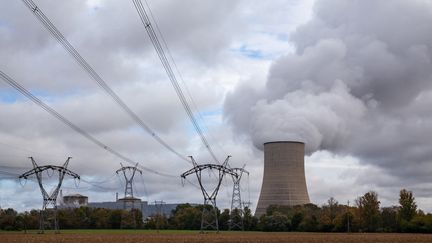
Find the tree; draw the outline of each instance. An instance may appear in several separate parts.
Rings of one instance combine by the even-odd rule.
[[[387,207],[382,209],[381,214],[383,231],[388,232],[394,232],[398,230],[398,222],[397,213],[398,208],[396,207]]]
[[[218,222],[220,231],[221,230],[228,230],[229,227],[230,213],[229,209],[225,209],[219,216]]]
[[[7,208],[9,209],[3,210],[0,213],[0,229],[5,230],[17,230],[16,226],[16,222],[17,212],[11,208]]]
[[[335,219],[337,214],[338,202],[333,197],[329,197],[331,198],[328,201],[327,210],[328,208],[328,215],[332,225],[333,224]]]
[[[323,231],[328,232],[333,230],[335,226],[335,221],[338,214],[339,209],[339,205],[337,201],[332,197],[327,201],[328,203],[329,204],[323,206],[322,209],[322,214],[319,220],[320,228]]]
[[[293,231],[297,230],[304,217],[303,213],[301,212],[298,212],[294,213],[294,214],[291,219],[291,227]]]
[[[195,230],[200,229],[201,223],[201,218],[202,210],[201,212],[202,207],[196,207],[192,206],[189,204],[182,204],[177,206],[175,210],[173,210],[173,214],[169,221],[171,222],[171,226],[176,229],[182,229]]]
[[[122,217],[122,210],[112,210],[110,213],[109,219],[109,223],[110,223],[112,229],[119,229],[121,225]]]
[[[400,192],[399,205],[400,203],[399,211],[399,215],[402,220],[411,221],[416,214],[417,208],[417,204],[416,206],[415,199],[411,191],[407,191],[406,189],[402,189]]]
[[[244,230],[247,231],[257,230],[258,219],[252,215],[252,214],[251,210],[247,207],[245,207],[244,210],[244,215],[243,220],[244,226]]]
[[[105,229],[109,228],[110,224],[109,210],[101,208],[97,208],[93,210],[90,216],[90,219],[92,223],[92,227],[98,229]]]
[[[278,231],[288,231],[290,227],[290,224],[287,216],[277,211],[272,213],[272,215],[267,216],[266,214],[262,215],[260,219],[260,228],[264,231],[269,231],[273,232]]]
[[[380,202],[378,199],[378,195],[375,191],[370,191],[365,194],[357,199],[356,203],[358,207],[362,228],[367,231],[372,232],[377,230],[379,225],[380,225]]]

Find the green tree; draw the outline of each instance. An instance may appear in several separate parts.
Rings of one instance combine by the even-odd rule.
[[[411,191],[407,191],[406,189],[402,189],[400,192],[399,205],[400,203],[399,211],[399,215],[402,220],[411,221],[414,217],[416,215],[417,207],[414,196],[413,195]]]
[[[364,231],[372,232],[377,230],[380,224],[380,202],[378,199],[378,195],[375,191],[370,191],[365,194],[357,199],[356,202],[358,209],[362,227]]]
[[[175,210],[173,210],[173,214],[169,221],[170,221],[173,228],[178,229],[182,229],[195,230],[200,229],[201,223],[201,207],[196,207],[189,204],[182,204],[177,206]]]
[[[288,231],[290,227],[290,224],[287,216],[277,211],[272,213],[273,214],[268,216],[264,214],[264,215],[261,216],[260,221],[260,228],[264,231],[276,232],[277,231]]]
[[[252,214],[251,210],[247,207],[245,207],[244,210],[244,218],[243,216],[244,230],[246,231],[250,231],[257,230],[258,219],[252,215]]]
[[[106,229],[110,228],[110,218],[109,209],[97,208],[93,210],[90,216],[90,220],[92,223],[92,227],[98,229]]]
[[[355,222],[356,222],[354,215],[351,211],[353,210],[351,207],[347,206],[343,206],[343,210],[338,214],[334,221],[334,226],[333,231],[340,232],[347,232],[348,230],[351,232],[356,231],[357,229]]]
[[[398,208],[396,207],[385,207],[387,208],[382,208],[381,213],[382,223],[382,227],[384,232],[395,232],[397,231],[399,226],[398,219]]]
[[[230,213],[229,209],[225,209],[219,216],[218,222],[220,231],[221,230],[228,230],[229,227]]]
[[[13,209],[12,208],[8,208],[8,209],[0,211],[0,229],[5,230],[17,230],[16,223],[17,212]]]
[[[298,231],[299,226],[301,223],[304,217],[304,214],[301,212],[298,212],[294,213],[294,214],[291,219],[291,226],[292,230],[296,231],[297,229]]]
[[[122,215],[122,210],[113,210],[110,212],[109,221],[110,225],[112,229],[119,229],[121,225]]]
[[[339,209],[339,205],[337,201],[332,197],[327,201],[327,205],[322,206],[322,213],[319,219],[319,228],[323,231],[328,232],[333,230],[335,226],[335,221],[338,214],[340,210]]]

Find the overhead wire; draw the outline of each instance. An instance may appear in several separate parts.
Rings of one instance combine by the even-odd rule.
[[[182,74],[179,69],[176,62],[164,37],[160,28],[159,27],[158,22],[151,9],[150,5],[149,5],[147,0],[144,0],[148,10],[149,10],[150,16],[153,21],[154,25],[155,26],[161,40],[174,67],[174,69],[178,75],[179,79],[183,85],[183,86],[186,91],[187,96],[190,100],[192,105],[195,110],[195,113],[198,114],[198,118],[201,120],[201,124],[205,127],[204,128],[219,148],[223,153],[223,154],[227,154],[225,150],[223,148],[217,141],[212,134],[206,123],[204,118],[199,111],[198,107],[185,81]]]
[[[187,101],[185,96],[178,82],[175,74],[172,69],[169,61],[154,29],[152,26],[150,19],[141,0],[133,0],[134,6],[138,13],[148,35],[166,72],[177,94],[183,107],[185,110],[195,130],[200,137],[202,142],[215,162],[219,164],[220,163],[213,151],[193,113],[191,108]]]
[[[122,109],[126,113],[144,130],[154,138],[160,144],[186,162],[191,163],[188,158],[178,152],[172,147],[168,144],[159,136],[134,112],[126,105],[123,101],[109,86],[84,58],[82,57],[63,35],[54,25],[49,19],[41,10],[32,0],[22,0],[25,4],[33,13],[36,17],[51,34],[89,75]]]
[[[81,177],[81,181],[93,187],[94,187],[107,191],[111,191],[115,189],[116,188],[110,188],[102,186],[99,185],[99,184],[89,181],[85,180],[87,179],[82,179]]]
[[[110,147],[88,133],[64,117],[52,108],[43,102],[6,74],[0,70],[0,77],[7,83],[22,94],[53,116],[71,128],[76,132],[80,134],[98,146],[116,156],[124,161],[129,163],[135,165],[137,162],[129,158]],[[178,178],[178,176],[168,174],[159,172],[150,168],[140,165],[141,168],[147,171],[161,176]]]

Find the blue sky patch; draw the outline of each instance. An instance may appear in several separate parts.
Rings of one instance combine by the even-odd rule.
[[[236,51],[245,56],[254,59],[263,59],[264,57],[264,55],[261,50],[253,49],[249,48],[245,45],[242,45],[241,47],[236,50]]]
[[[19,93],[13,90],[7,89],[5,90],[0,90],[0,102],[9,104],[14,103],[19,100],[22,100],[23,98],[23,96]]]

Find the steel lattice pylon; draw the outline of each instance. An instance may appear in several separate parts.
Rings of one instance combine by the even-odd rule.
[[[232,175],[233,183],[233,190],[231,208],[229,227],[230,230],[237,229],[243,230],[244,229],[243,224],[243,210],[241,196],[241,189],[240,184],[243,173],[249,174],[249,172],[244,169],[245,165],[241,168],[231,168],[231,169],[235,174],[236,175]]]
[[[126,210],[130,209],[132,213],[133,219],[133,228],[136,228],[136,224],[135,219],[136,217],[134,209],[135,209],[135,205],[138,201],[139,205],[139,209],[140,209],[142,213],[142,206],[141,201],[139,198],[135,198],[133,192],[133,182],[135,175],[137,171],[142,175],[142,171],[141,170],[136,167],[138,167],[138,163],[137,162],[135,166],[125,166],[121,163],[120,162],[121,168],[116,171],[116,174],[123,173],[125,181],[125,187],[124,198],[119,199],[118,201],[122,201],[123,203],[123,209]],[[123,223],[125,219],[125,216],[124,218],[126,212],[123,212],[122,215],[121,222],[121,226],[119,227],[123,228],[124,227]]]
[[[228,161],[231,156],[228,156],[222,165],[212,164],[208,164],[198,165],[192,156],[189,156],[194,166],[193,168],[183,173],[181,176],[184,180],[188,175],[195,173],[197,177],[204,199],[204,203],[202,211],[201,228],[201,232],[209,229],[219,231],[218,219],[216,202],[216,198],[224,175],[229,174],[234,176],[238,176],[231,169],[227,167]],[[213,169],[218,171],[218,181],[216,186],[214,190],[210,193],[206,190],[202,183],[202,177],[201,172],[208,169],[213,170]]]
[[[56,201],[65,175],[69,175],[75,179],[80,179],[79,175],[67,169],[68,164],[71,158],[72,157],[68,157],[63,166],[46,165],[47,166],[38,166],[33,157],[28,157],[32,160],[33,169],[24,173],[18,177],[21,179],[26,179],[31,175],[35,174],[43,197],[43,204],[42,209],[39,216],[39,233],[44,233],[45,224],[45,220],[44,220],[48,206],[52,205],[54,209],[54,229],[56,233],[59,233],[59,229],[57,217],[57,206]],[[51,170],[54,172],[57,171],[59,175],[58,184],[50,195],[46,190],[43,185],[42,176],[42,172],[46,171]]]
[[[137,171],[142,175],[142,171],[141,170],[137,168],[138,164],[138,163],[134,166],[124,166],[120,163],[122,167],[115,172],[118,174],[121,172],[123,173],[125,180],[125,188],[124,197],[125,198],[121,199],[124,203],[124,209],[128,208],[127,207],[127,204],[132,204],[132,208],[134,208],[136,199],[133,194],[133,182],[135,175]],[[131,173],[126,173],[129,172]]]

